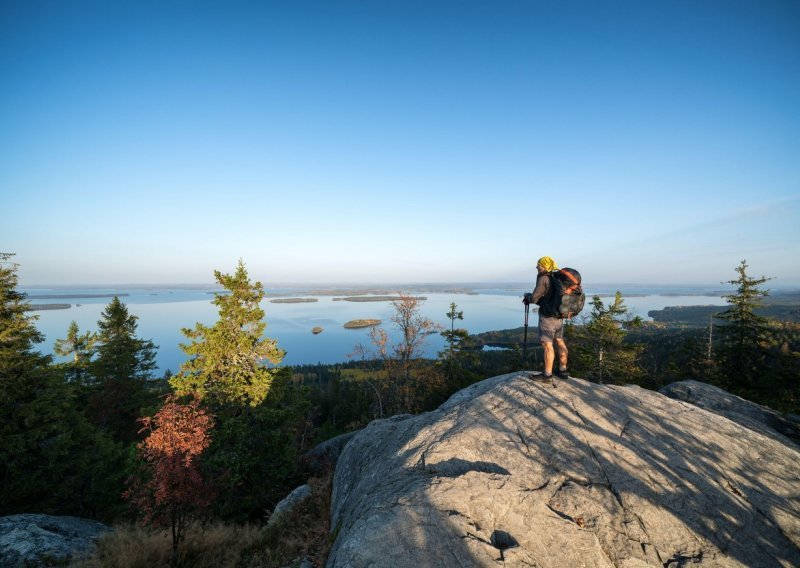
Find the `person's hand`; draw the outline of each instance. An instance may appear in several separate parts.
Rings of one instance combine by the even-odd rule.
[[[523,297],[522,303],[526,305],[529,305],[531,302],[531,293],[525,293]]]

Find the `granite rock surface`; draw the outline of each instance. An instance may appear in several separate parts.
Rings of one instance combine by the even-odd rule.
[[[404,416],[374,422],[349,440],[337,462],[332,499],[332,530],[336,536],[327,567],[528,566],[546,567],[585,566],[621,567],[660,566],[800,566],[800,454],[796,445],[745,426],[715,412],[641,388],[599,385],[576,379],[555,382],[555,386],[532,381],[520,372],[485,380],[455,394],[436,411],[413,417]]]

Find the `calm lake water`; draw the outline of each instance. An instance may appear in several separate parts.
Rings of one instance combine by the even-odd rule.
[[[178,345],[185,341],[181,328],[193,327],[196,322],[212,326],[219,316],[212,302],[214,288],[155,288],[74,288],[66,289],[22,288],[32,304],[62,303],[72,305],[69,309],[47,310],[31,312],[38,316],[37,327],[47,338],[38,347],[44,353],[51,353],[55,340],[65,337],[70,322],[75,320],[81,331],[95,331],[103,310],[112,298],[81,298],[76,295],[120,295],[120,300],[127,304],[130,313],[138,317],[138,336],[152,341],[159,347],[157,361],[161,373],[168,369],[175,371],[186,358]],[[289,304],[271,303],[268,298],[261,304],[266,313],[266,336],[277,339],[280,347],[287,352],[283,364],[332,363],[346,361],[357,343],[369,344],[369,329],[347,330],[342,324],[354,319],[381,319],[384,327],[394,339],[391,318],[394,312],[390,302],[360,302],[334,301],[334,296],[306,295],[296,290],[268,290],[269,293],[286,292],[282,296],[318,297],[318,302]],[[455,302],[464,314],[464,320],[455,322],[472,333],[521,327],[524,322],[524,310],[520,299],[527,288],[486,288],[477,294],[436,293],[420,292],[414,294],[428,298],[421,305],[422,314],[443,326],[450,325],[446,316],[451,302]],[[722,305],[726,302],[718,295],[699,295],[704,291],[693,289],[649,290],[643,289],[630,292],[643,295],[625,297],[625,301],[633,313],[646,319],[649,310],[678,305]],[[432,357],[443,348],[443,339],[436,334],[428,338],[426,353]],[[325,330],[316,336],[310,332],[316,325]],[[586,295],[610,293],[614,290],[594,290]],[[536,316],[532,311],[530,324],[536,325]],[[37,297],[57,295],[73,297],[47,298]]]

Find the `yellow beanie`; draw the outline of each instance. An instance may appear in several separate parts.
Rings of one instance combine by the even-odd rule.
[[[537,262],[537,266],[541,266],[547,271],[551,271],[558,270],[558,267],[556,263],[550,256],[545,256],[540,258]]]

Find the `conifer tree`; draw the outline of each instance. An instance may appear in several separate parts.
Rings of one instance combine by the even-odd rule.
[[[275,340],[263,337],[266,325],[260,303],[265,296],[261,282],[252,283],[241,259],[233,275],[214,272],[216,280],[226,291],[215,296],[214,303],[218,308],[219,318],[212,327],[197,323],[193,329],[184,329],[183,334],[192,341],[180,347],[190,357],[168,381],[178,395],[198,395],[206,408],[210,408],[217,418],[214,439],[205,457],[208,471],[219,495],[214,505],[216,514],[223,518],[235,520],[255,519],[263,516],[264,511],[273,507],[299,482],[297,455],[302,443],[295,438],[305,420],[309,400],[303,388],[291,384],[291,372],[277,366],[285,355]]]
[[[445,358],[449,361],[453,361],[459,347],[469,336],[467,329],[455,329],[455,320],[464,320],[463,311],[457,310],[457,305],[452,301],[450,305],[450,310],[446,315],[450,321],[451,325],[450,329],[440,332],[447,344],[447,349],[445,353]]]
[[[732,387],[750,388],[758,385],[757,377],[762,373],[766,350],[766,343],[769,337],[769,320],[755,313],[763,299],[770,292],[759,287],[772,278],[751,278],[747,273],[748,264],[743,259],[735,271],[740,275],[736,279],[724,282],[736,286],[736,292],[725,297],[730,307],[716,316],[724,322],[717,327],[720,338],[719,354],[725,381]]]
[[[102,313],[98,325],[99,330],[96,337],[96,351],[97,357],[92,366],[93,375],[97,381],[118,380],[146,380],[152,378],[152,373],[156,366],[155,359],[157,348],[151,340],[145,340],[137,337],[138,317],[129,313],[126,305],[115,296]]]
[[[267,366],[266,362],[275,365],[281,362],[285,352],[278,348],[276,340],[262,337],[266,326],[263,320],[265,314],[259,305],[264,296],[263,285],[259,282],[251,283],[244,265],[241,259],[233,276],[214,271],[216,281],[228,292],[216,294],[213,302],[219,309],[219,319],[212,327],[197,323],[193,329],[182,329],[183,333],[192,343],[181,345],[182,350],[190,357],[181,367],[179,373],[170,378],[170,384],[178,394],[197,393],[205,402],[213,407],[223,405],[244,405],[257,406],[263,401],[269,392],[276,370]]]
[[[66,338],[56,340],[54,348],[54,352],[59,355],[67,357],[72,356],[74,361],[67,364],[67,376],[70,381],[81,384],[85,378],[89,364],[93,355],[96,338],[95,334],[88,332],[81,334],[77,322],[73,320],[68,329]]]
[[[43,335],[34,326],[37,316],[29,316],[26,312],[28,303],[24,294],[17,291],[18,277],[17,273],[18,265],[11,260],[14,255],[10,253],[0,253],[0,375],[4,380],[11,381],[13,377],[21,376],[28,372],[48,367],[52,359],[34,350],[34,346],[44,340]]]
[[[109,439],[95,432],[76,405],[74,391],[51,367],[51,357],[43,355],[34,348],[44,338],[34,325],[36,317],[27,315],[25,295],[18,291],[17,264],[11,261],[12,254],[0,253],[0,515],[35,512],[89,516],[102,516],[119,498],[119,489],[114,486],[115,470],[122,470],[115,460],[116,449]]]
[[[630,318],[627,306],[625,306],[621,293],[617,291],[613,302],[606,307],[599,296],[593,296],[592,309],[584,325],[569,325],[568,330],[571,345],[570,356],[575,372],[599,383],[615,383],[636,382],[642,378],[643,372],[637,360],[642,350],[641,346],[625,343],[627,329],[641,326],[640,317]]]
[[[466,349],[469,339],[469,332],[465,329],[455,327],[455,320],[463,320],[463,311],[458,311],[456,303],[450,303],[450,309],[446,314],[451,324],[450,329],[441,332],[447,345],[446,349],[440,354],[440,359],[450,391],[462,386],[474,379],[474,375],[465,370],[471,365],[477,362],[477,357]]]
[[[96,358],[89,367],[95,384],[91,385],[89,397],[89,414],[94,423],[111,434],[115,440],[128,443],[138,439],[136,421],[141,415],[142,408],[152,402],[148,396],[147,381],[152,378],[152,373],[156,366],[155,357],[157,348],[151,340],[144,340],[137,336],[137,316],[131,314],[117,296],[104,309],[98,324],[98,332],[96,338]]]
[[[309,408],[309,396],[306,387],[293,385],[288,367],[275,368],[268,395],[256,406],[233,404],[220,408],[212,442],[204,459],[210,479],[214,479],[218,497],[214,504],[215,513],[222,518],[238,521],[263,519],[264,512],[270,510],[294,488],[305,481],[297,457],[309,447],[303,444],[303,434]]]

